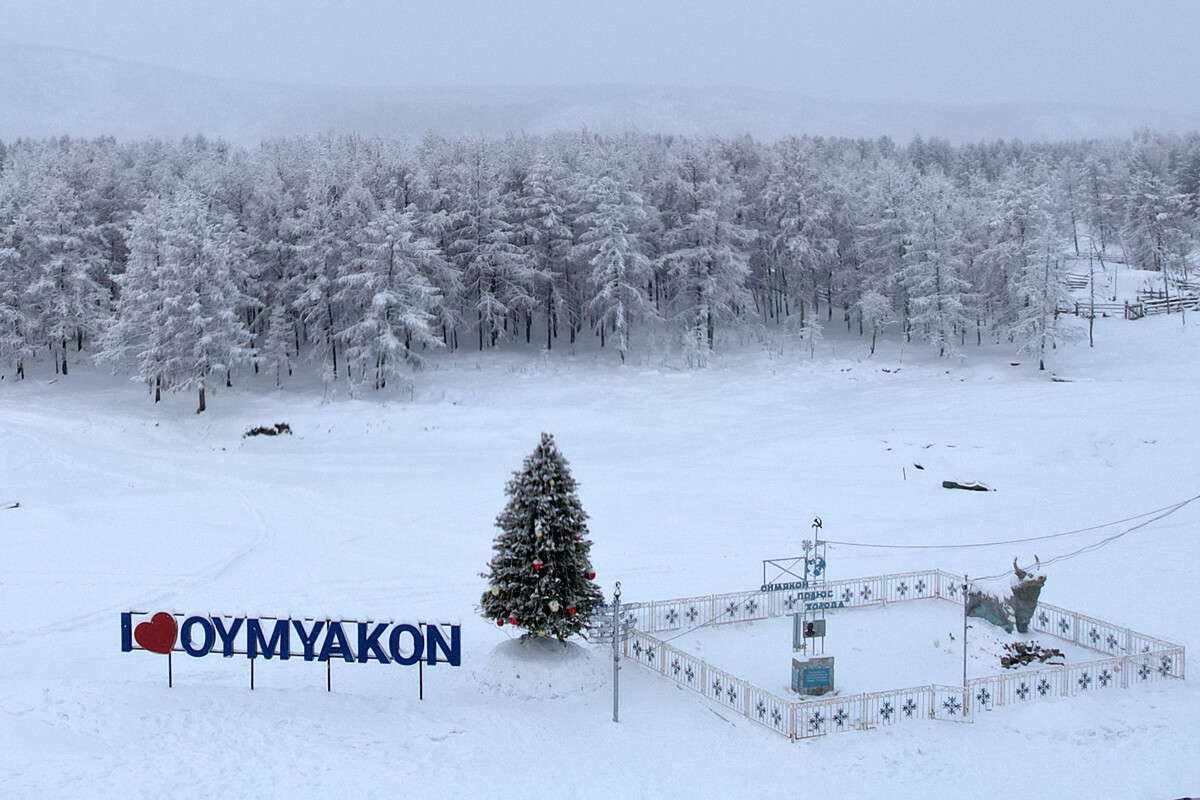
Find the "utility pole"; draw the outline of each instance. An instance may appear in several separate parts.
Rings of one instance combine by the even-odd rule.
[[[968,626],[967,621],[968,595],[968,576],[964,575],[964,581],[962,586],[963,592],[963,673],[962,684],[965,692],[967,685],[967,630]]]
[[[618,581],[615,586],[613,604],[613,718],[614,723],[619,722],[619,670],[621,637],[620,614],[620,582]]]

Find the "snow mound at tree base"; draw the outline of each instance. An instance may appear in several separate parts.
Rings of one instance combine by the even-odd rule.
[[[529,699],[552,699],[591,692],[608,684],[611,667],[610,660],[575,643],[534,637],[510,640],[495,647],[489,657],[475,674],[478,684],[498,694]]]

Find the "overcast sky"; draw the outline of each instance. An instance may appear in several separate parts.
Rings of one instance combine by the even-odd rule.
[[[1140,0],[998,2],[886,0],[769,2],[698,0],[580,1],[406,0],[176,0],[172,2],[4,0],[0,4],[0,37],[18,43],[55,45],[216,76],[344,86],[455,86],[619,84],[751,87],[846,99],[964,103],[1030,102],[1200,112],[1200,2]]]

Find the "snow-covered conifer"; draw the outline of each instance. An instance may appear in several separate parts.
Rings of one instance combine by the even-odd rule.
[[[360,235],[359,254],[352,269],[338,278],[339,290],[336,297],[343,306],[353,309],[356,320],[337,335],[345,342],[347,364],[356,364],[379,390],[403,367],[420,365],[422,358],[418,349],[440,347],[443,343],[433,330],[434,314],[440,295],[423,273],[423,265],[441,259],[432,242],[415,234],[413,213],[387,208],[368,223]]]
[[[883,331],[887,325],[895,321],[895,313],[890,300],[880,292],[870,288],[860,298],[857,305],[864,327],[871,332],[870,354],[874,354],[878,337]]]
[[[606,331],[611,331],[616,339],[616,345],[623,363],[629,347],[629,331],[634,320],[658,318],[646,292],[652,273],[651,262],[642,251],[636,232],[645,224],[646,216],[641,196],[624,190],[609,176],[597,181],[586,194],[584,203],[590,210],[578,218],[582,231],[576,251],[590,268],[591,299],[588,308],[604,347]]]
[[[926,340],[939,351],[939,356],[958,354],[958,339],[969,322],[967,303],[970,286],[961,276],[961,233],[956,220],[956,204],[957,192],[953,184],[935,167],[930,167],[926,174],[921,176],[913,193],[912,226],[901,277],[909,303],[908,322],[914,334]]]
[[[248,358],[249,334],[239,310],[241,297],[233,277],[239,257],[229,223],[212,219],[201,197],[185,188],[174,198],[153,201],[133,222],[130,238],[131,253],[128,271],[117,279],[122,290],[118,304],[118,322],[106,337],[105,356],[112,361],[131,363],[135,378],[154,387],[156,401],[162,390],[198,390],[198,413],[205,411],[207,389],[228,381],[231,370]]]
[[[256,357],[259,368],[274,378],[277,387],[282,385],[284,377],[292,375],[292,348],[295,337],[293,325],[285,308],[280,305],[274,305],[268,316],[268,325],[264,342],[257,352]]]
[[[481,599],[481,612],[485,618],[524,629],[531,636],[553,636],[563,640],[587,627],[595,608],[603,601],[589,557],[591,544],[586,523],[587,516],[576,493],[577,485],[551,435],[543,433],[539,444],[506,486],[508,503],[495,522],[499,529],[486,578],[489,584]]]
[[[717,324],[737,322],[754,302],[746,288],[749,269],[746,251],[754,237],[740,222],[741,194],[729,180],[722,163],[710,160],[703,148],[693,145],[679,155],[674,163],[677,222],[666,233],[664,244],[666,251],[660,259],[670,277],[674,318],[682,325],[684,352],[690,364],[703,367],[713,349]]]

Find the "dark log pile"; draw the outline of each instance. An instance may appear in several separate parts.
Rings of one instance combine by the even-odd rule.
[[[244,437],[259,436],[275,436],[283,434],[293,435],[289,424],[285,422],[281,422],[271,426],[258,426],[250,429],[243,435]]]
[[[1010,669],[1028,665],[1035,661],[1058,666],[1065,664],[1065,656],[1058,648],[1044,648],[1035,643],[1015,642],[1005,644],[1004,649],[1007,654],[1001,657],[1000,661],[1003,668]],[[1053,658],[1060,659],[1057,661],[1049,661]]]
[[[942,488],[985,492],[992,491],[989,487],[984,484],[977,482],[962,482],[947,480],[942,481]]]

